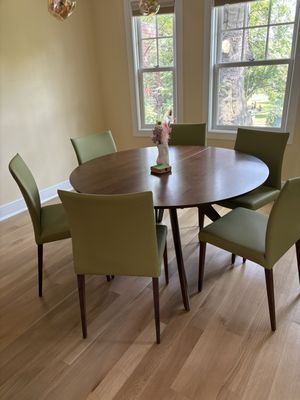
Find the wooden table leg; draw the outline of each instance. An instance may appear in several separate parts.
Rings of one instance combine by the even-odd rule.
[[[207,205],[201,205],[200,207],[205,215],[214,222],[220,218],[222,218],[221,217],[215,209],[209,204],[205,204]]]
[[[170,218],[173,236],[174,245],[175,249],[176,257],[177,261],[178,271],[180,282],[183,301],[184,306],[187,312],[190,310],[187,282],[183,259],[180,235],[178,222],[177,211],[175,208],[170,208]]]

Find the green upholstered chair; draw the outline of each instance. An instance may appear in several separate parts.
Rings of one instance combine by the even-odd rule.
[[[186,146],[206,146],[206,122],[201,124],[171,124],[172,129],[169,142],[170,145],[179,146],[177,145]],[[199,206],[198,209],[198,221],[200,229],[203,225],[204,219],[204,215]],[[164,212],[163,208],[156,211],[156,221],[161,222],[163,218]]]
[[[241,128],[238,128],[236,140],[234,148],[235,150],[255,156],[265,162],[269,169],[269,174],[268,178],[264,184],[256,189],[246,194],[216,203],[224,207],[232,209],[239,207],[244,207],[249,209],[256,210],[275,200],[279,195],[281,187],[281,172],[284,153],[288,139],[290,133],[283,133],[267,131],[253,130]],[[235,256],[233,253],[232,258],[232,264],[235,260]]]
[[[190,145],[207,146],[206,123],[198,123],[200,124],[192,123],[186,123],[182,124],[171,124],[172,129],[169,142],[170,145]],[[199,227],[203,226],[204,218],[204,214],[201,212],[201,208],[198,208],[198,213]],[[164,209],[157,210],[156,218],[158,222],[162,221]]]
[[[166,245],[167,227],[163,225],[155,225],[153,206],[152,192],[148,192],[117,195],[92,195],[58,191],[60,197],[65,208],[69,220],[72,237],[74,264],[75,273],[77,274],[83,337],[87,336],[85,301],[85,274],[102,275],[120,275],[152,277],[154,302],[156,333],[157,343],[160,343],[159,298],[158,279],[160,275],[162,257],[166,252]]]
[[[256,210],[273,201],[276,199],[280,192],[281,186],[281,172],[284,153],[289,135],[289,133],[262,131],[238,128],[234,150],[252,155],[264,161],[269,168],[269,174],[268,178],[264,184],[258,188],[244,195],[222,201],[219,203],[225,207],[233,209],[237,207],[244,207],[249,209]]]
[[[62,204],[58,204],[41,207],[41,203],[38,189],[35,181],[29,169],[19,154],[16,154],[9,163],[9,169],[12,175],[19,187],[26,202],[33,226],[38,253],[38,290],[39,296],[42,296],[43,268],[43,244],[71,237],[70,236],[69,225]]]
[[[111,131],[106,131],[102,133],[98,133],[76,138],[71,138],[71,142],[74,148],[77,158],[79,165],[84,163],[88,161],[104,155],[113,153],[117,151],[116,147]]]
[[[76,138],[70,138],[71,142],[75,151],[79,166],[80,165],[90,160],[109,154],[116,152],[117,150],[112,134],[110,130],[107,131]],[[107,275],[106,278],[108,282],[115,277]]]
[[[200,248],[199,265],[199,273],[198,290],[202,290],[204,270],[206,243],[209,243],[233,253],[246,258],[264,267],[269,307],[271,325],[273,332],[276,328],[275,307],[273,281],[273,266],[288,249],[294,244],[296,245],[299,279],[300,279],[300,178],[295,178],[287,181],[281,191],[272,209],[269,217],[255,211],[244,208],[236,208],[215,222],[205,227],[199,233]]]
[[[193,145],[206,146],[207,142],[206,136],[206,123],[195,124],[191,123],[187,123],[183,124],[171,124],[172,129],[169,142],[170,145]]]

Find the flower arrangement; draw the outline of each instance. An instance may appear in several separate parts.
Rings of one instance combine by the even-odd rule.
[[[156,162],[157,164],[151,167],[151,173],[159,174],[169,172],[171,171],[171,167],[169,164],[169,155],[168,142],[170,137],[171,129],[170,123],[171,123],[172,110],[169,110],[164,117],[163,122],[159,121],[157,123],[153,129],[152,134],[152,142],[157,146],[158,150],[158,154]]]
[[[171,129],[170,124],[171,120],[172,110],[169,110],[166,114],[163,121],[157,121],[157,122],[152,132],[152,141],[155,145],[164,144],[168,144],[168,141],[170,137]]]

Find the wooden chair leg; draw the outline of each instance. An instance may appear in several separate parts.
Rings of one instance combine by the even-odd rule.
[[[203,228],[204,224],[204,219],[205,215],[202,210],[201,207],[198,207],[198,224],[200,231]]]
[[[169,278],[168,263],[167,246],[167,242],[165,245],[164,253],[163,258],[164,256],[164,267],[165,275],[165,279],[167,286],[169,283]]]
[[[274,290],[273,275],[273,271],[268,269],[265,269],[265,276],[267,292],[268,299],[269,311],[271,325],[272,331],[276,331],[276,324],[275,307]]]
[[[236,259],[236,255],[234,254],[232,254],[231,257],[231,264],[234,264]]]
[[[201,292],[203,285],[204,270],[205,264],[206,247],[207,243],[205,242],[200,242],[199,255],[199,266],[198,285],[198,291]]]
[[[82,275],[78,274],[77,276],[78,288],[80,307],[81,318],[82,328],[82,332],[83,338],[87,338],[87,332],[86,313],[86,307],[85,288],[85,275]]]
[[[155,209],[155,215],[156,223],[161,223],[163,218],[164,213],[164,209]]]
[[[43,244],[39,244],[37,247],[38,253],[38,291],[39,297],[42,297],[43,275]]]
[[[297,258],[298,270],[299,282],[300,284],[300,238],[295,244],[296,248],[296,252]]]
[[[160,342],[160,320],[159,301],[159,283],[158,278],[152,278],[153,291],[154,309],[155,324],[156,332],[156,341],[158,345]]]

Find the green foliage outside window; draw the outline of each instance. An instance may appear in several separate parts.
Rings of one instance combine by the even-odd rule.
[[[173,27],[174,21],[173,14],[162,14],[152,17],[140,17],[142,48],[142,64],[143,68],[174,68],[174,50]],[[174,95],[173,90],[174,71],[151,70],[153,71],[143,71],[142,73],[144,104],[144,118],[147,125],[155,124],[157,120],[161,120],[166,111],[170,109],[174,110]]]
[[[222,25],[224,31],[222,35],[222,53],[220,62],[249,62],[290,59],[291,55],[296,5],[296,0],[262,0],[241,4],[224,6]],[[280,127],[281,123],[288,72],[288,62],[282,64],[254,65],[226,68],[222,66],[220,70],[218,123],[232,125],[238,124]],[[269,21],[271,25],[269,27],[261,25],[268,25]]]

